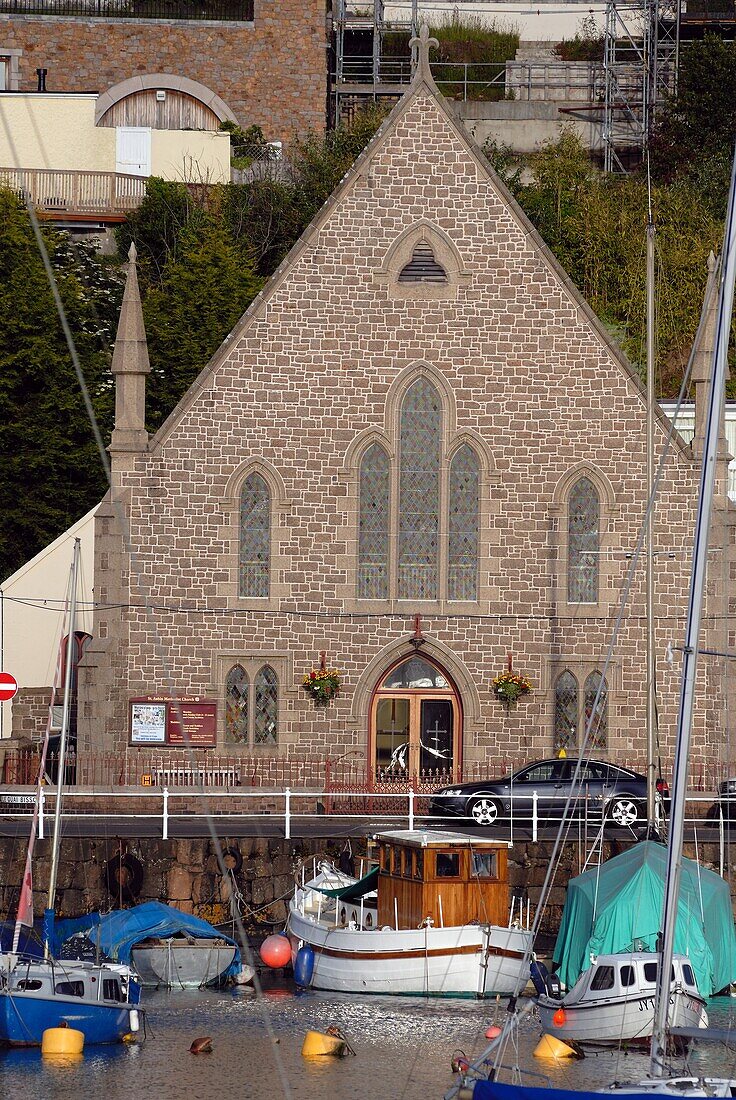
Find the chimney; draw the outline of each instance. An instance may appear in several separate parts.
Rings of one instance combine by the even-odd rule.
[[[35,69],[37,76],[37,92],[46,92],[47,90],[46,86],[47,68],[42,68],[40,67]]]
[[[148,434],[145,427],[146,376],[150,371],[150,367],[136,269],[136,250],[133,242],[130,247],[127,277],[114,348],[111,368],[115,384],[115,424],[109,449],[111,453],[145,451],[148,441]]]

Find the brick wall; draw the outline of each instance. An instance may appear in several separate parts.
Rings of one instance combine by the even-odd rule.
[[[196,80],[221,97],[243,125],[260,124],[269,140],[288,140],[292,133],[324,129],[327,87],[325,0],[258,0],[254,23],[201,23],[197,21],[111,20],[0,15],[0,49],[22,49],[19,65],[19,89],[36,90],[36,67],[48,68],[47,89],[55,92],[106,91],[118,82],[143,74],[164,73]]]

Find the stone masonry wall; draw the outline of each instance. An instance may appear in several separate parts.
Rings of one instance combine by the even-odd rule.
[[[196,80],[225,100],[243,127],[253,124],[261,125],[268,140],[287,140],[295,133],[324,129],[327,83],[325,0],[257,0],[254,22],[221,22],[60,18],[49,16],[0,15],[0,56],[4,49],[22,49],[19,65],[19,90],[36,90],[36,67],[48,68],[47,90],[58,92],[106,91],[118,82],[143,74],[164,73]]]

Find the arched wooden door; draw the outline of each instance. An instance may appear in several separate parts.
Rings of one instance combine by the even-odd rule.
[[[432,781],[452,780],[460,769],[462,741],[462,710],[458,694],[447,674],[432,662],[422,656],[410,656],[397,663],[381,680],[375,690],[371,709],[370,750],[373,777],[378,782],[406,781],[417,778]]]

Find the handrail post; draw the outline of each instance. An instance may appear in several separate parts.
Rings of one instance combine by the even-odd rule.
[[[38,836],[40,840],[44,839],[44,819],[45,793],[43,787],[40,787],[38,805],[39,810],[38,819]]]
[[[538,838],[538,793],[536,789],[532,793],[532,841],[536,842]]]
[[[291,792],[289,788],[285,788],[285,839],[291,839],[291,810],[290,806],[291,796]]]
[[[408,828],[410,831],[414,829],[414,803],[415,793],[411,787],[408,794]]]
[[[162,815],[163,819],[162,828],[162,839],[167,840],[168,838],[168,804],[169,792],[167,787],[163,787],[163,802]]]
[[[468,68],[468,64],[466,61],[464,64],[464,81],[463,102],[467,102],[467,86]]]

